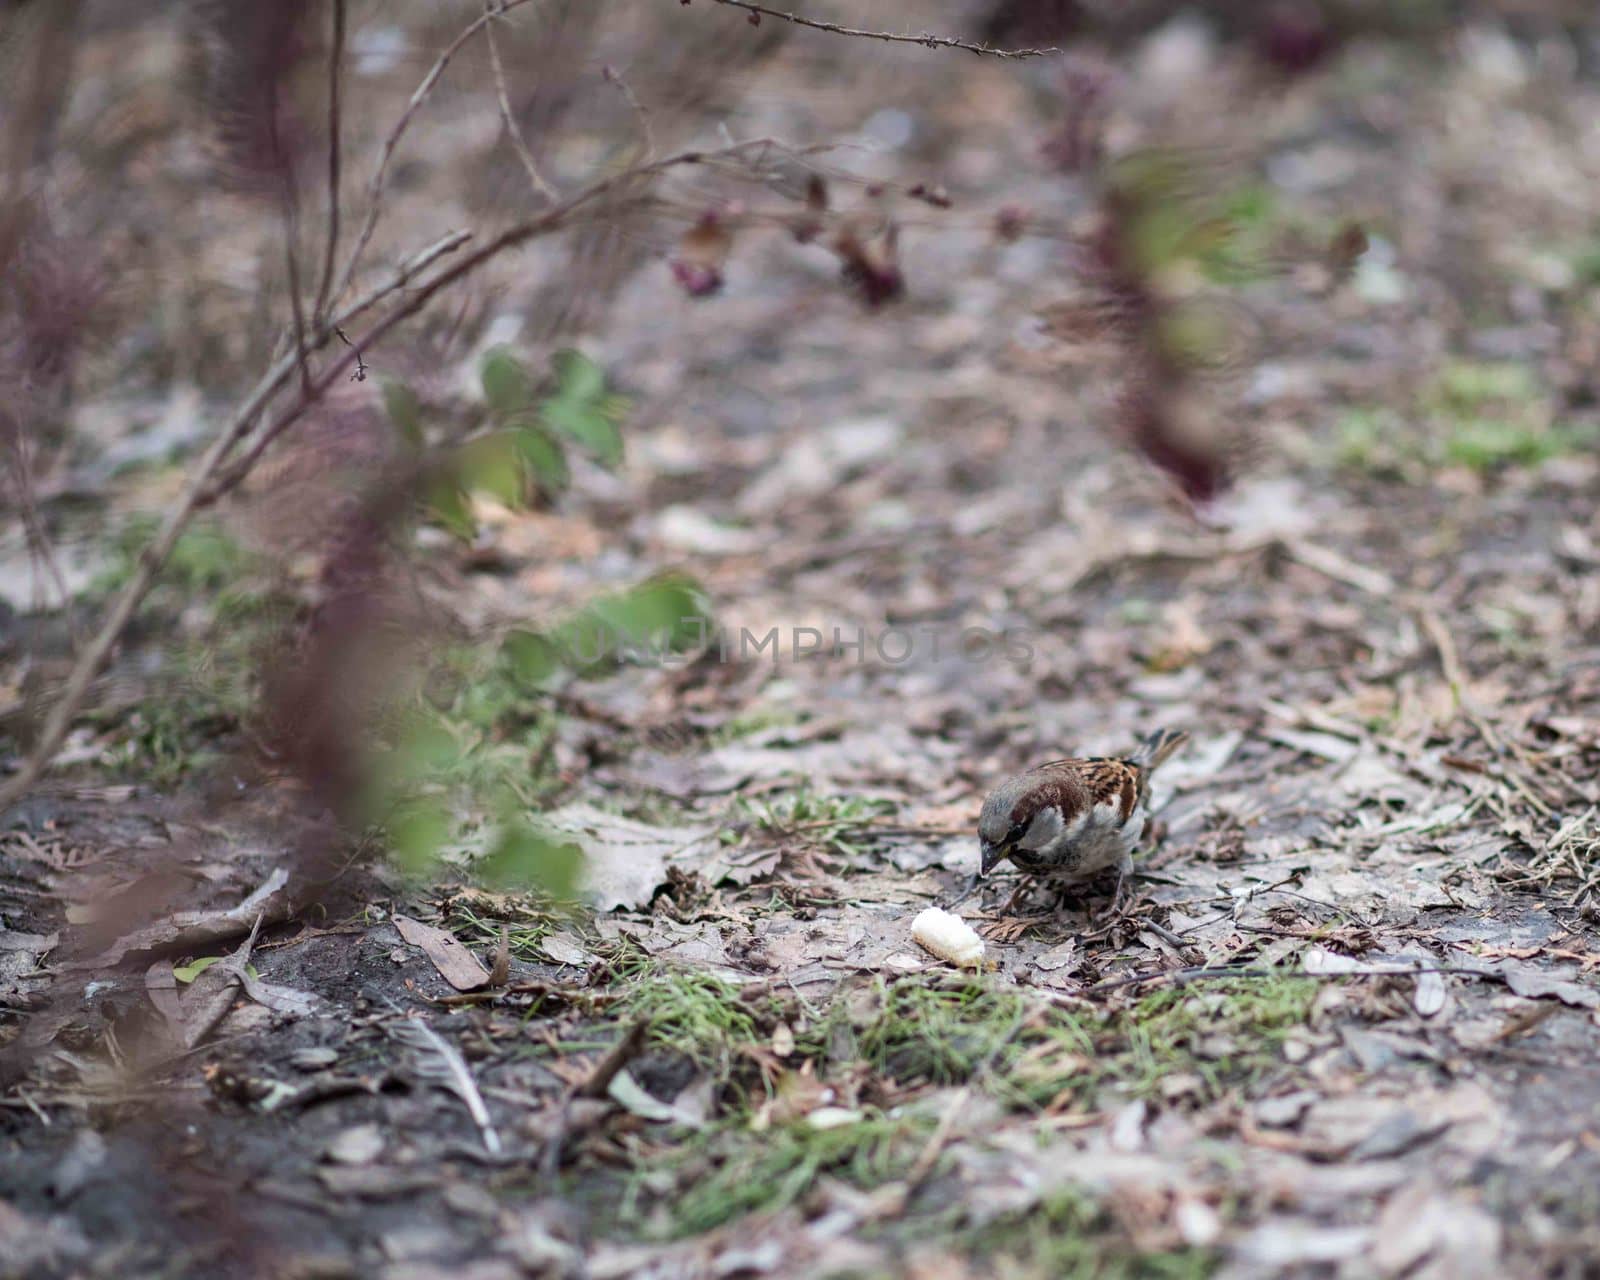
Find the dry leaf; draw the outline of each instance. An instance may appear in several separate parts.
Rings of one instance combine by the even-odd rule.
[[[458,991],[471,991],[490,984],[490,974],[470,951],[450,933],[397,913],[392,918],[393,925],[406,942],[423,950],[443,977]]]

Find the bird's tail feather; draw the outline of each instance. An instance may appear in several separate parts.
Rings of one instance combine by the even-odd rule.
[[[1185,744],[1190,738],[1185,731],[1160,729],[1146,737],[1129,759],[1147,771],[1155,769]]]

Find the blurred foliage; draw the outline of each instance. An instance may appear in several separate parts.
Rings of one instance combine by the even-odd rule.
[[[397,862],[414,875],[426,875],[443,859],[463,863],[490,885],[535,888],[558,898],[572,895],[580,867],[580,853],[572,843],[541,829],[533,813],[552,802],[565,786],[551,760],[561,721],[558,686],[604,673],[627,661],[653,660],[682,651],[701,638],[709,617],[703,594],[689,579],[666,576],[592,601],[547,631],[518,630],[496,642],[456,647],[442,658],[426,691],[400,717],[389,748],[380,759],[369,815],[386,827]]]
[[[1133,153],[1110,165],[1106,178],[1108,197],[1121,221],[1120,231],[1131,257],[1130,266],[1146,278],[1160,280],[1196,275],[1215,285],[1240,285],[1271,275],[1271,253],[1282,223],[1275,196],[1263,183],[1226,184],[1191,156],[1173,150],[1151,149]]]
[[[709,608],[701,589],[688,578],[667,575],[599,597],[545,628],[519,628],[497,638],[454,646],[435,662],[424,691],[393,717],[388,747],[380,755],[364,813],[386,829],[396,861],[412,875],[428,875],[444,860],[462,864],[491,885],[530,888],[556,898],[569,897],[577,885],[581,856],[576,845],[540,827],[536,813],[554,801],[565,786],[552,761],[561,726],[560,690],[575,680],[601,676],[628,662],[659,662],[704,642],[710,626]],[[444,450],[440,464],[426,470],[423,497],[427,518],[465,539],[476,534],[470,495],[484,493],[512,511],[555,498],[570,484],[569,450],[575,448],[607,468],[621,463],[628,401],[610,390],[601,367],[575,350],[556,353],[544,378],[536,378],[512,351],[498,346],[483,354],[479,367],[485,429]],[[383,389],[388,416],[409,447],[420,448],[427,437],[420,398],[400,382]]]
[[[147,621],[161,620],[174,638],[139,657],[138,663],[144,683],[136,702],[110,697],[86,718],[108,736],[105,763],[118,773],[167,788],[223,759],[225,740],[248,722],[259,696],[261,658],[280,639],[297,606],[281,584],[269,576],[267,563],[243,547],[219,524],[198,522],[181,537],[140,613]],[[141,516],[129,520],[116,532],[108,565],[91,584],[87,594],[96,600],[110,595],[127,580],[156,527],[157,518]]]
[[[1553,401],[1533,367],[1511,361],[1451,361],[1418,393],[1412,412],[1365,406],[1348,409],[1336,420],[1333,456],[1338,465],[1353,469],[1395,475],[1418,481],[1437,467],[1454,466],[1487,475],[1518,467],[1530,467],[1593,444],[1593,432],[1556,422]]]
[[[163,568],[148,608],[199,595],[234,592],[258,564],[254,558],[217,524],[198,521],[181,535]],[[113,536],[108,564],[87,589],[92,597],[106,597],[121,587],[136,570],[140,556],[157,532],[161,518],[150,513],[130,517]]]
[[[630,407],[626,398],[609,391],[603,371],[591,359],[572,349],[555,353],[547,377],[537,380],[508,348],[495,346],[483,355],[478,372],[487,422],[485,430],[452,448],[430,474],[424,497],[429,514],[436,523],[465,539],[475,531],[468,498],[480,492],[513,509],[558,496],[571,482],[568,447],[576,447],[603,466],[614,469],[623,457],[621,425]],[[399,382],[384,386],[385,405],[394,428],[408,447],[418,448],[425,438],[419,397]]]
[[[556,802],[568,783],[555,764],[564,692],[573,682],[604,677],[625,664],[663,662],[703,644],[711,630],[709,606],[696,582],[666,574],[597,597],[544,625],[456,643],[430,653],[414,687],[393,694],[379,714],[377,739],[364,789],[352,808],[358,822],[381,829],[396,864],[416,877],[435,873],[446,860],[495,886],[525,886],[548,898],[573,894],[581,866],[578,846],[542,828],[536,815]],[[251,723],[260,702],[265,654],[286,639],[285,626],[308,607],[219,524],[198,522],[181,537],[144,609],[179,637],[161,653],[160,679],[133,703],[101,712],[97,723],[110,732],[110,763],[157,786],[172,786],[223,755],[218,743]],[[610,390],[602,369],[577,351],[559,352],[540,379],[506,348],[493,348],[479,362],[483,426],[463,440],[429,440],[428,406],[404,381],[388,381],[381,389],[386,414],[407,449],[418,456],[422,517],[466,539],[476,534],[471,495],[486,494],[513,511],[556,498],[570,482],[569,454],[574,449],[607,468],[621,463],[627,400]],[[101,597],[127,581],[158,524],[152,516],[131,521],[117,536],[109,565],[93,587]]]

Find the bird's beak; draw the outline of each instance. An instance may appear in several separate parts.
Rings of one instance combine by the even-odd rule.
[[[1001,862],[1009,856],[1010,850],[1008,846],[1000,844],[984,839],[980,839],[980,876],[986,876]]]

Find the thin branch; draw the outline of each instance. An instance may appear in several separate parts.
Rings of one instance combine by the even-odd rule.
[[[1000,1062],[1012,1043],[1027,1023],[1028,1017],[1025,1009],[1014,1018],[1008,1031],[976,1067],[963,1087],[950,1098],[935,1129],[891,1199],[885,1202],[883,1216],[897,1216],[905,1211],[912,1197],[922,1186],[933,1171],[961,1116],[966,1112],[979,1087]]]
[[[345,326],[390,295],[403,289],[442,257],[454,251],[471,239],[471,233],[459,231],[450,233],[415,255],[398,269],[393,278],[372,290],[337,316],[315,335],[315,347],[320,348],[334,335],[354,353],[356,368],[352,376],[357,380],[364,380],[366,372],[361,350],[356,348],[344,331]],[[259,433],[254,441],[241,441],[242,452],[203,493],[197,505],[201,507],[212,505],[241,482],[271,442],[299,416],[292,406]],[[331,385],[332,379],[326,378],[322,386]],[[346,361],[340,368],[349,367]]]
[[[309,392],[311,381],[308,359],[308,333],[301,295],[298,261],[295,245],[298,220],[294,215],[292,198],[286,196],[284,226],[287,285],[291,307],[295,355],[303,390]]]
[[[575,215],[619,189],[672,168],[703,163],[778,144],[768,137],[736,143],[713,152],[681,151],[658,161],[627,168],[595,182],[533,218],[513,226],[439,274],[420,284],[408,297],[378,319],[366,333],[354,340],[346,339],[346,350],[328,366],[320,380],[313,385],[311,399],[318,397],[362,360],[365,354],[390,331],[425,307],[438,293],[460,281],[503,252],[571,224]],[[299,416],[292,407],[255,438],[247,450],[207,495],[207,501],[215,501],[242,481],[256,461]]]
[[[293,336],[303,392],[309,392],[311,378],[308,361],[307,330],[303,308],[297,249],[299,226],[299,199],[293,159],[284,151],[279,133],[277,96],[275,86],[270,93],[268,106],[270,138],[274,161],[280,170],[287,283],[293,322]]]
[[[760,17],[769,17],[796,25],[840,35],[897,43],[914,44],[929,48],[955,48],[999,59],[1027,59],[1061,52],[1057,47],[1008,50],[925,32],[914,35],[853,28],[774,9],[746,0],[712,0],[716,3],[743,10],[750,14],[752,23],[759,23]],[[690,0],[679,0],[684,5]]]
[[[604,79],[617,87],[634,114],[640,131],[641,157],[647,160],[654,152],[654,142],[649,112],[642,104],[623,75],[612,66],[606,65],[602,72]]]
[[[559,192],[545,179],[525,142],[511,106],[504,70],[495,37],[493,22],[486,24],[485,37],[490,58],[501,117],[506,131],[536,193],[551,201],[559,200]],[[491,19],[500,15],[495,0],[485,0],[485,17]]]
[[[602,1100],[607,1096],[612,1081],[646,1046],[650,1023],[649,1018],[641,1018],[633,1023],[625,1034],[600,1060],[585,1079],[570,1086],[561,1100],[554,1130],[547,1142],[541,1161],[541,1170],[547,1181],[553,1181],[559,1172],[562,1153],[570,1136],[572,1103],[578,1099]]]
[[[329,59],[328,108],[328,227],[323,262],[313,315],[314,320],[320,321],[325,317],[332,285],[340,230],[341,126],[341,99],[342,65],[346,34],[346,0],[333,0],[333,17],[332,46]]]
[[[650,1025],[649,1018],[641,1018],[632,1024],[621,1040],[608,1051],[585,1078],[571,1090],[574,1098],[601,1099],[607,1096],[612,1081],[645,1047]]]
[[[1494,754],[1504,754],[1506,745],[1479,709],[1471,685],[1448,627],[1436,609],[1420,603],[1416,610],[1417,619],[1438,652],[1441,668],[1456,705],[1465,715]],[[1546,807],[1535,799],[1536,807]]]
[[[0,421],[14,461],[10,470],[23,523],[25,540],[30,558],[35,561],[56,587],[74,645],[81,640],[79,617],[38,504],[31,452],[20,422],[0,412]],[[35,579],[34,598],[40,604],[46,602],[44,592]]]
[[[525,4],[531,0],[502,0],[474,20],[441,52],[411,96],[400,118],[383,142],[379,162],[369,186],[368,205],[356,242],[346,262],[334,292],[335,297],[342,296],[351,283],[363,253],[370,242],[380,216],[389,169],[395,151],[417,112],[430,95],[454,55],[480,30],[486,27],[493,19]]]

